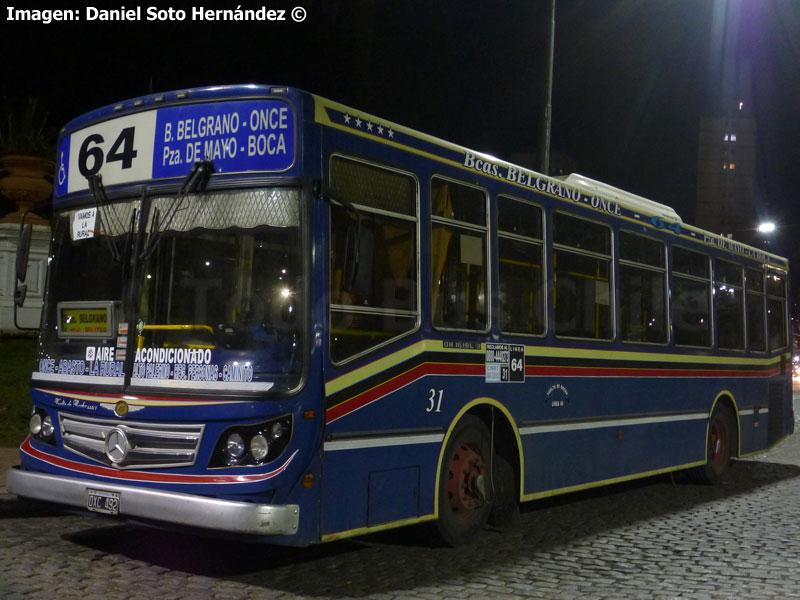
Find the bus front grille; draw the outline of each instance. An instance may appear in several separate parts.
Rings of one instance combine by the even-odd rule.
[[[195,463],[203,431],[204,425],[159,424],[131,422],[113,421],[58,413],[63,444],[67,450],[100,463],[122,469],[147,468],[158,468],[190,466]]]

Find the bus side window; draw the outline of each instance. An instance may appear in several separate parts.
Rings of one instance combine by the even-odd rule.
[[[623,341],[665,344],[668,338],[667,317],[666,266],[666,249],[663,242],[627,231],[621,229],[619,233],[620,295],[620,327]]]
[[[330,207],[330,336],[329,341],[331,360],[338,363],[378,346],[414,329],[418,320],[417,291],[418,282],[417,255],[417,188],[415,180],[410,175],[361,161],[335,155],[331,158],[330,183],[333,198],[348,201],[358,213],[336,205]]]
[[[714,300],[716,321],[717,343],[720,349],[740,350],[744,349],[744,319],[743,277],[741,267],[731,262],[719,259],[716,263],[714,278],[715,287],[714,294]]]
[[[561,212],[554,212],[553,217],[554,325],[557,336],[607,340],[613,337],[612,323],[611,274],[611,231],[606,225]]]
[[[498,292],[498,325],[502,332],[541,335],[545,330],[544,305],[545,295],[543,269],[543,219],[541,207],[500,195],[497,199],[498,207],[498,245],[499,249],[498,270],[499,287]]]
[[[675,344],[680,345],[702,347],[711,347],[711,287],[709,259],[706,255],[674,245],[672,251],[673,293],[673,321]]]
[[[764,313],[765,309],[763,271],[749,268],[746,271],[746,310],[748,346],[751,351],[755,351],[764,352],[766,349],[765,336],[765,318]]]
[[[787,314],[787,301],[785,276],[774,272],[769,272],[766,276],[768,345],[770,351],[784,349],[788,343],[786,324],[788,319]]]
[[[487,243],[486,212],[486,195],[483,190],[434,176],[432,180],[431,273],[431,310],[434,325],[439,328],[485,330],[488,324],[487,313],[488,275],[486,265]]]

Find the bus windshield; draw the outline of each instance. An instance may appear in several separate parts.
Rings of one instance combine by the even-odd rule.
[[[229,384],[225,389],[249,388],[238,384],[261,383],[256,389],[291,389],[298,384],[301,371],[299,348],[301,337],[302,268],[298,190],[273,188],[168,197],[155,197],[150,204],[139,304],[140,310],[137,325],[137,357],[133,374],[134,380],[171,379],[174,387],[183,382],[221,382]],[[153,377],[151,365],[171,365],[170,376]]]
[[[264,188],[166,196],[61,213],[56,220],[52,269],[39,369],[40,378],[80,378],[87,382],[126,384],[125,357],[134,354],[129,382],[131,386],[239,392],[292,390],[300,384],[303,296],[303,267],[300,228],[299,190],[285,188]],[[87,226],[81,219],[94,213],[95,224]],[[146,211],[144,220],[137,217],[142,209]]]
[[[106,384],[122,384],[124,352],[118,356],[120,326],[124,326],[128,312],[130,270],[125,268],[129,264],[131,244],[136,233],[141,201],[121,201],[115,204],[62,211],[54,216],[47,294],[43,314],[39,360],[34,378],[85,380],[97,376]],[[129,252],[125,258],[121,252]]]

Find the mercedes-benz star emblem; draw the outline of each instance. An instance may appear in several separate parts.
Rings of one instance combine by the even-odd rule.
[[[114,428],[107,434],[105,441],[105,454],[114,464],[118,464],[124,461],[130,449],[130,444],[124,432],[120,429]]]

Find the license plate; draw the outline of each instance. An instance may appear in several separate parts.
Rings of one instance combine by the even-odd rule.
[[[87,506],[88,510],[105,514],[118,515],[120,507],[120,494],[117,492],[112,492],[103,490],[87,489]]]

